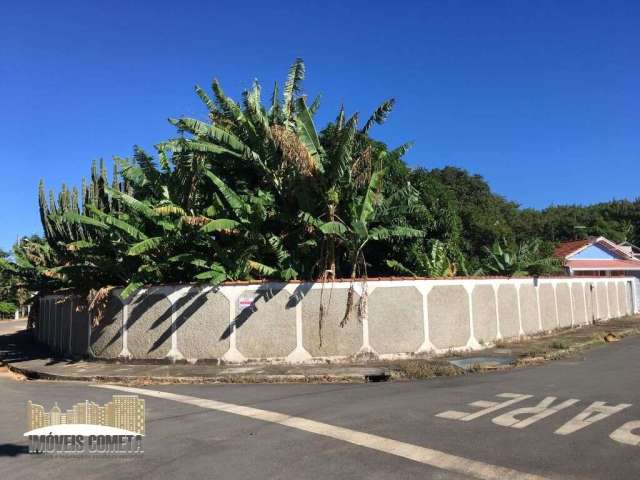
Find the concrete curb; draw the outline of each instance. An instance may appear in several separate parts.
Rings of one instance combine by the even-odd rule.
[[[22,330],[0,336],[0,365],[4,366],[11,372],[27,379],[57,381],[113,383],[133,385],[154,384],[192,384],[215,383],[223,384],[272,383],[360,383],[384,381],[392,377],[385,365],[335,365],[321,364],[309,365],[252,363],[243,365],[185,364],[166,364],[155,362],[136,364],[125,362],[75,361],[50,357],[51,353],[34,344],[26,331]]]
[[[286,383],[360,383],[379,382],[388,380],[392,375],[385,369],[376,369],[366,368],[367,372],[357,373],[327,374],[252,374],[230,375],[196,376],[153,376],[135,375],[131,376],[125,375],[121,376],[115,375],[67,375],[38,370],[19,367],[10,363],[0,362],[12,372],[33,380],[65,381],[101,383],[114,383],[131,385],[140,384],[223,384]]]

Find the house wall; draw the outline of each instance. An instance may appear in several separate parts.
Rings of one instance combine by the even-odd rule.
[[[98,326],[92,326],[91,316],[79,296],[47,296],[41,298],[35,337],[59,354],[109,359],[213,360],[231,362],[263,359],[292,362],[345,360],[360,354],[383,358],[393,358],[417,354],[480,349],[502,338],[514,338],[567,327],[574,327],[631,313],[640,309],[640,301],[634,299],[640,290],[638,282],[630,278],[602,278],[565,277],[545,279],[517,278],[374,280],[355,284],[354,308],[345,326],[341,328],[348,296],[349,283],[279,283],[223,285],[217,289],[197,286],[159,286],[141,290],[124,302],[117,291],[110,297]],[[363,295],[368,308],[359,310],[358,306]]]

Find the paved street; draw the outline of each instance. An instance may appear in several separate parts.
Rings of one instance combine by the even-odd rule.
[[[145,387],[147,429],[142,458],[54,458],[28,455],[22,433],[26,430],[26,401],[43,404],[48,411],[55,400],[63,409],[86,399],[103,404],[114,394],[124,392],[82,383],[14,381],[6,372],[0,379],[0,465],[3,479],[72,478],[136,478],[281,479],[365,478],[374,479],[423,478],[444,479],[482,478],[635,479],[640,472],[640,447],[624,443],[640,439],[640,429],[624,434],[619,427],[640,417],[640,338],[636,337],[590,351],[584,359],[556,362],[540,367],[490,374],[412,382],[351,385],[172,385]],[[596,401],[596,410],[574,419]],[[517,415],[508,415],[518,409],[525,409]],[[615,430],[617,441],[609,437]]]

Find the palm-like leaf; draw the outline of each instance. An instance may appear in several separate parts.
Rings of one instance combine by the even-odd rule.
[[[315,169],[322,168],[323,154],[324,153],[313,122],[312,115],[306,105],[303,98],[298,99],[298,115],[296,119],[297,130],[301,140],[315,163]]]
[[[368,133],[371,127],[375,124],[381,125],[385,121],[392,110],[395,104],[395,99],[391,98],[382,103],[374,112],[371,116],[366,122],[364,126],[361,131],[361,133],[366,134]]]
[[[163,240],[163,237],[160,236],[148,238],[139,242],[135,244],[130,247],[127,253],[132,256],[141,255],[147,253],[156,249],[160,246]]]
[[[290,68],[284,88],[283,92],[284,102],[283,109],[288,119],[292,118],[294,110],[293,106],[294,96],[301,92],[301,84],[304,79],[305,72],[305,68],[303,60],[299,58],[297,58]]]
[[[222,218],[213,220],[204,225],[201,229],[202,232],[211,233],[211,232],[230,231],[238,227],[241,224],[235,220]]]

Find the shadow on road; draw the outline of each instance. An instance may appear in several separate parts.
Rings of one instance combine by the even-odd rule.
[[[34,342],[31,336],[31,332],[27,330],[23,330],[9,334],[0,335],[0,360],[7,362],[15,362],[49,358],[51,353],[44,347]]]
[[[28,454],[28,447],[25,445],[20,445],[8,443],[9,444],[0,444],[0,457],[15,457],[21,455]]]

